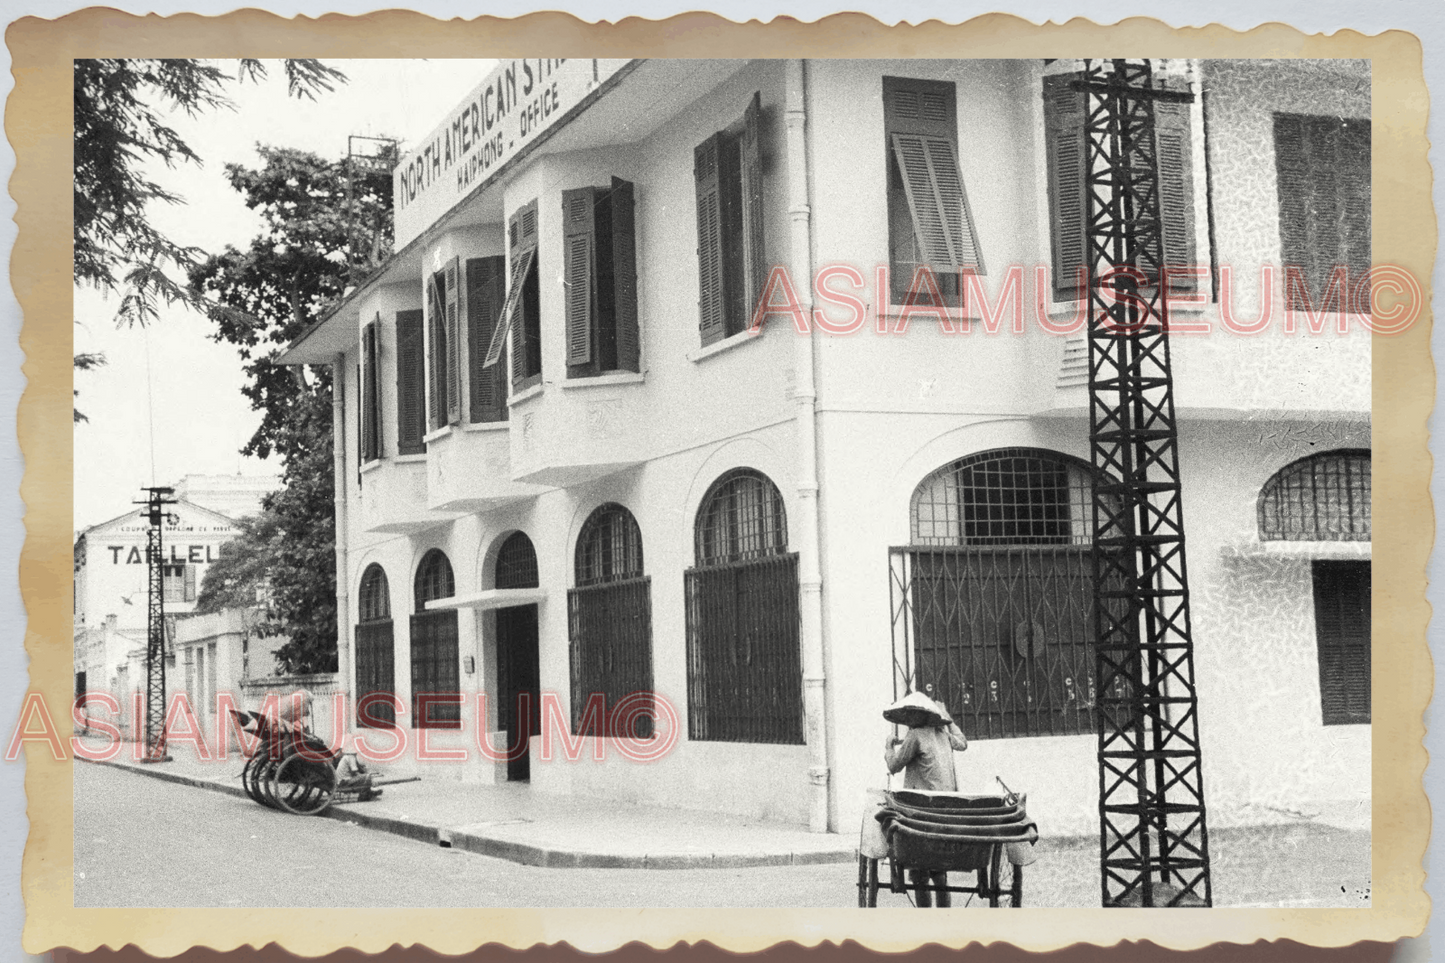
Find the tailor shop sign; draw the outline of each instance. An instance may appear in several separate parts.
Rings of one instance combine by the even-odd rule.
[[[631,61],[624,59],[518,59],[502,61],[418,147],[403,157],[393,174],[395,247],[400,250],[475,189],[485,183],[504,164],[578,108],[584,99]]]

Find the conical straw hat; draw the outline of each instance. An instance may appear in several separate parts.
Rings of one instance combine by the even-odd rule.
[[[936,704],[921,692],[914,691],[907,694],[883,711],[883,717],[890,722],[911,727],[936,726],[946,724]]]

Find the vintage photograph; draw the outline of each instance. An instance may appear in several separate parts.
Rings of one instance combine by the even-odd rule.
[[[1408,326],[1407,275],[1371,259],[1372,63],[1362,59],[562,59],[476,60],[75,60],[74,903],[75,907],[343,907],[1368,908],[1371,904],[1371,337]]]

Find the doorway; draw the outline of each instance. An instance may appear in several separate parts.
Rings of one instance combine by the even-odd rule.
[[[1312,566],[1316,635],[1319,663],[1322,721],[1325,725],[1369,724],[1371,717],[1371,562],[1359,560],[1315,560]]]
[[[496,611],[498,726],[508,733],[508,743],[514,750],[507,766],[507,781],[530,781],[530,764],[528,746],[531,736],[540,735],[540,678],[538,605],[530,604],[501,608]],[[536,552],[529,537],[519,531],[508,536],[498,551],[495,580],[496,589],[520,589],[537,588],[539,584]],[[524,710],[519,711],[522,694],[527,696]]]

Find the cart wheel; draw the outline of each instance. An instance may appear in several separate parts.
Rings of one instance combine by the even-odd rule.
[[[879,888],[878,869],[878,860],[859,854],[858,884],[858,904],[860,908],[876,908]]]
[[[335,768],[329,762],[306,759],[298,753],[289,757],[280,764],[271,782],[276,803],[284,810],[299,815],[317,815],[329,808],[334,798],[338,780]]]
[[[252,801],[259,803],[261,802],[253,781],[256,770],[261,763],[262,757],[259,752],[248,757],[241,773],[241,779],[243,790]]]
[[[1022,907],[1023,877],[1023,867],[1015,865],[1005,856],[996,863],[995,874],[995,884],[990,893],[990,903],[991,907],[1018,908]]]
[[[264,757],[252,774],[252,783],[256,791],[257,801],[269,808],[280,808],[275,798],[273,780],[280,761]]]

